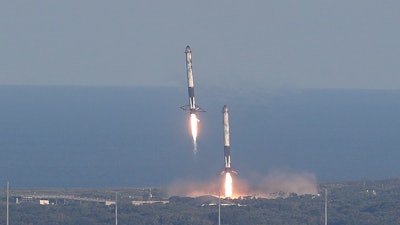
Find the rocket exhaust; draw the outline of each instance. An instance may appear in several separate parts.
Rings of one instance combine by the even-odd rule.
[[[191,49],[188,45],[185,50],[186,58],[186,70],[187,74],[188,90],[189,104],[181,107],[180,108],[185,111],[189,111],[190,115],[190,123],[191,131],[193,139],[193,151],[195,155],[197,152],[197,142],[198,126],[197,126],[199,121],[196,114],[198,112],[206,112],[198,106],[195,101],[194,88],[194,79],[192,67],[192,54]]]
[[[236,172],[232,170],[231,165],[230,143],[229,119],[229,110],[226,104],[223,108],[223,116],[224,136],[224,169],[221,173],[221,174],[225,174],[225,183],[224,187],[225,191],[225,197],[228,198],[232,197],[233,191],[233,180],[231,174],[234,173],[236,174]]]

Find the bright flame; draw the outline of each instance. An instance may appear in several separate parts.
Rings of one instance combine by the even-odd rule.
[[[225,197],[226,197],[230,198],[232,195],[233,190],[232,189],[232,178],[230,173],[228,172],[227,171],[225,178]]]
[[[194,114],[190,114],[191,116],[190,120],[192,133],[193,140],[194,152],[195,153],[197,153],[197,128],[198,120],[196,114],[192,113]]]
[[[191,127],[192,131],[193,141],[196,142],[197,136],[197,126],[198,120],[196,116],[196,114],[191,114]]]

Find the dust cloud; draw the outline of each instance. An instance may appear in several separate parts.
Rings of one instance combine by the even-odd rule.
[[[248,179],[239,175],[233,176],[233,193],[232,198],[246,197],[263,198],[267,198],[288,197],[293,194],[300,195],[305,195],[309,194],[314,195],[318,194],[318,184],[314,174],[307,172],[303,172],[283,170],[275,170],[265,175],[254,175]],[[207,195],[220,196],[224,193],[223,184],[224,176],[219,177],[208,181],[180,181],[172,183],[168,188],[168,192],[170,196],[182,196],[195,197]]]

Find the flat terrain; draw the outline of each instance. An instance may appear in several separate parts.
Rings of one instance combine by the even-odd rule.
[[[118,192],[118,224],[217,224],[218,218],[218,199],[212,196],[188,197],[168,196],[163,188],[137,188],[67,189],[56,188],[52,189],[11,189],[10,224],[28,225],[43,224],[61,225],[78,224],[92,225],[115,224],[115,193]],[[324,224],[324,190],[328,189],[328,224],[335,225],[400,224],[398,213],[400,206],[400,179],[389,179],[391,180],[342,182],[320,184],[319,194],[298,196],[293,194],[288,198],[262,199],[247,197],[231,200],[221,200],[221,224]],[[4,188],[1,193],[0,204],[1,209],[0,224],[5,224],[6,218],[6,198]],[[40,205],[39,199],[46,200]]]

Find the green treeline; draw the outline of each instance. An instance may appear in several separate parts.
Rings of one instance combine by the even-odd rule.
[[[398,213],[400,209],[400,180],[387,180],[383,181],[366,181],[320,185],[320,195],[306,195],[302,196],[292,195],[288,198],[266,199],[247,199],[233,200],[232,202],[239,205],[221,207],[221,224],[240,225],[261,225],[265,224],[282,225],[307,225],[324,224],[324,189],[328,189],[328,225],[357,225],[382,224],[389,225],[400,224]],[[123,225],[127,224],[136,225],[214,225],[218,223],[218,206],[202,203],[199,199],[186,197],[170,197],[167,204],[160,203],[148,204],[138,206],[131,204],[132,196],[122,195],[118,203],[118,224]],[[71,201],[59,201],[55,204],[47,205],[40,205],[36,203],[10,203],[10,225],[105,225],[115,224],[115,205],[107,206],[101,203],[69,200]],[[6,206],[4,193],[0,197],[0,225],[6,224]],[[102,192],[96,192],[101,198]],[[86,190],[86,194],[91,193]]]

